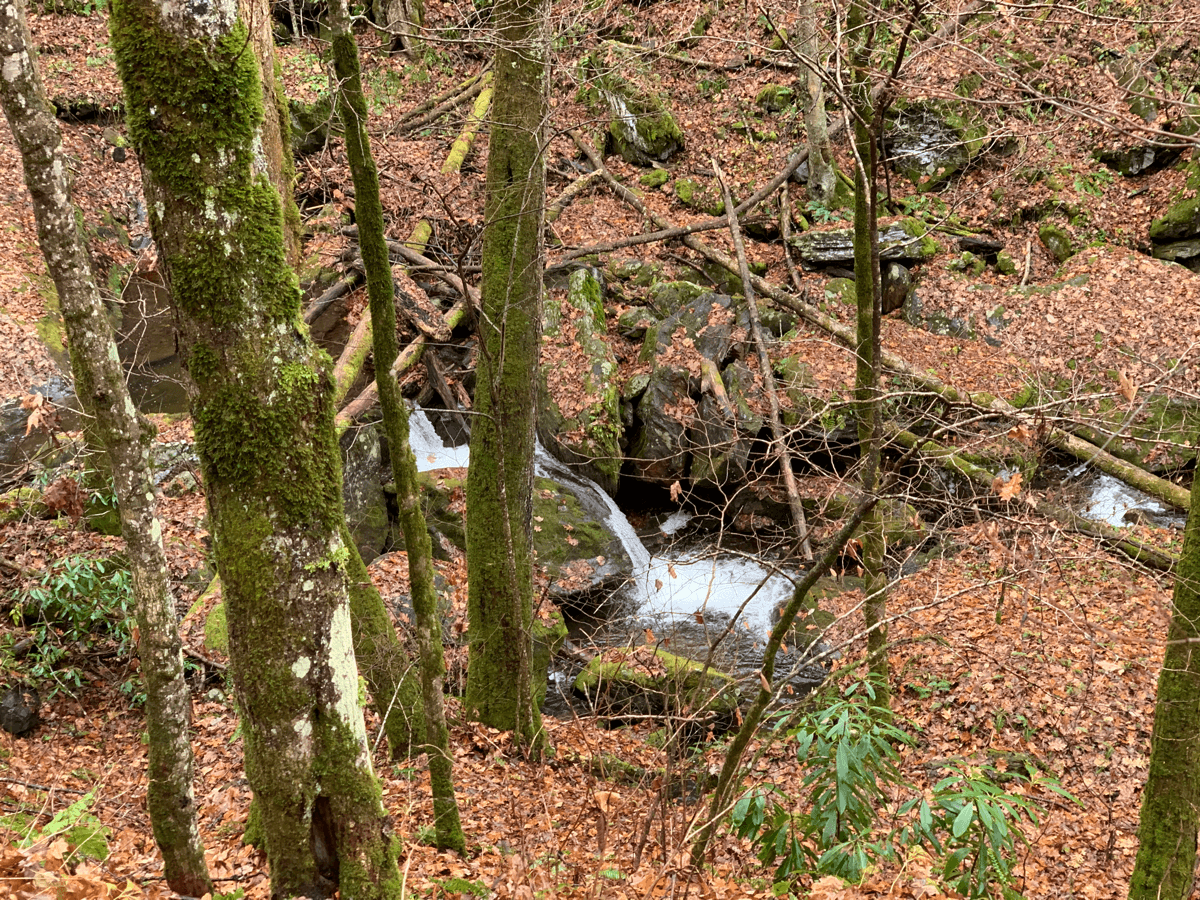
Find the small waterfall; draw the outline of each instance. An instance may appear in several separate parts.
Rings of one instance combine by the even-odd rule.
[[[769,631],[771,610],[792,595],[793,585],[789,578],[749,559],[715,552],[710,555],[697,552],[684,560],[653,556],[621,510],[599,486],[552,458],[539,444],[535,458],[537,474],[556,481],[576,494],[587,493],[587,507],[607,510],[604,523],[619,539],[633,564],[633,573],[625,595],[642,617],[664,620],[694,619],[696,613],[712,616],[734,616],[752,594],[741,615],[743,625],[759,636]],[[469,461],[469,447],[447,447],[419,407],[410,416],[410,438],[420,472],[450,466],[466,466]],[[665,533],[672,534],[686,524],[686,513],[674,513],[662,526]]]

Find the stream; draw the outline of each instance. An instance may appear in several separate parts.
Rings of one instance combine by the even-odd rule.
[[[539,444],[535,456],[536,473],[557,482],[573,494],[617,536],[633,564],[632,575],[603,608],[609,613],[602,621],[573,622],[572,638],[594,646],[613,646],[642,641],[648,628],[669,652],[704,661],[711,653],[714,666],[742,678],[757,672],[775,608],[793,596],[793,573],[717,546],[712,536],[691,527],[689,514],[679,511],[663,517],[652,534],[640,535],[617,505],[600,487],[554,459]],[[410,438],[419,471],[469,465],[469,446],[447,446],[423,410],[417,409],[410,414]],[[777,661],[778,672],[792,671],[791,681],[797,693],[806,693],[823,680],[824,668],[805,662],[805,651],[792,648]],[[551,670],[546,714],[564,714],[573,672],[568,668]],[[651,553],[645,542],[668,544],[667,553]],[[735,615],[737,626],[712,649]]]

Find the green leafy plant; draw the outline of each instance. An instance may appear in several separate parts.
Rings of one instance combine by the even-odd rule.
[[[766,864],[781,858],[775,876],[777,881],[807,871],[837,876],[849,881],[859,881],[874,858],[891,856],[890,840],[873,835],[877,819],[876,806],[884,800],[886,786],[904,784],[896,764],[898,756],[893,746],[913,743],[910,737],[871,705],[875,692],[869,684],[862,681],[806,718],[788,733],[796,744],[796,756],[806,767],[801,812],[793,814],[777,800],[778,792],[753,792],[739,800],[730,814],[737,835],[755,839],[760,845],[759,859]]]
[[[843,217],[841,210],[834,210],[826,207],[818,201],[814,200],[810,200],[806,205],[806,210],[811,218],[821,223],[826,224],[841,221]]]
[[[729,813],[734,833],[758,844],[760,862],[776,865],[775,882],[789,882],[802,873],[833,875],[853,883],[861,880],[872,865],[895,858],[902,848],[928,847],[942,859],[941,874],[949,889],[969,898],[984,898],[996,887],[1008,898],[1020,896],[1012,887],[1016,842],[1025,840],[1018,823],[1023,819],[1037,824],[1036,808],[1027,796],[1007,792],[982,771],[955,764],[926,796],[904,778],[899,771],[897,748],[914,742],[895,722],[889,711],[873,707],[874,692],[868,683],[854,683],[841,695],[826,699],[787,732],[805,769],[802,798],[792,798],[773,786],[755,788],[740,799]],[[898,791],[912,794],[885,822],[879,812]],[[1037,778],[1036,785],[1077,803],[1053,778]]]
[[[115,641],[119,656],[129,651],[132,592],[130,571],[112,559],[98,559],[82,556],[71,556],[60,561],[45,572],[36,585],[23,593],[14,595],[12,619],[30,629],[33,645],[21,662],[30,680],[50,682],[50,696],[59,690],[77,687],[82,683],[82,675],[76,667],[65,664],[73,650],[93,647],[101,640]]]
[[[1036,807],[1028,797],[1005,791],[986,776],[963,765],[951,767],[951,774],[939,781],[933,788],[933,808],[923,799],[910,801],[901,808],[901,814],[917,809],[918,821],[944,833],[942,876],[953,890],[968,898],[984,898],[990,896],[992,887],[998,886],[1006,898],[1021,896],[1012,887],[1013,852],[1018,841],[1027,842],[1017,823],[1024,818],[1036,825],[1038,821]],[[1079,803],[1053,779],[1039,778],[1037,784],[1073,802]]]
[[[108,852],[107,840],[111,832],[90,811],[96,790],[92,790],[64,809],[55,814],[45,826],[37,827],[37,817],[22,813],[15,813],[0,819],[5,826],[23,835],[18,846],[27,848],[43,840],[60,836],[64,838],[75,854],[101,861],[107,858]]]

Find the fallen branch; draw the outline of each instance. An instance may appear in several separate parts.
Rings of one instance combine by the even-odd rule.
[[[552,224],[561,214],[566,207],[579,195],[597,181],[600,177],[598,172],[594,171],[585,174],[573,180],[561,194],[548,206],[545,216],[546,225]]]
[[[401,135],[414,131],[431,124],[451,110],[476,96],[491,82],[491,71],[485,70],[440,95],[425,101],[403,115],[390,129],[389,135]]]
[[[305,311],[303,316],[305,323],[311,325],[339,298],[350,292],[362,282],[363,274],[362,269],[352,267],[319,297],[311,303]]]
[[[1190,508],[1190,493],[1181,487],[1122,460],[1062,429],[1053,429],[1047,439],[1051,444],[1121,480],[1133,479],[1129,483],[1175,507],[1186,510]],[[953,402],[970,404],[1017,421],[1030,418],[1005,400],[985,393],[970,394],[946,384],[936,377],[913,366],[902,357],[886,349],[881,349],[881,362],[888,369]],[[751,273],[750,282],[759,293],[792,310],[835,337],[850,349],[856,347],[856,335],[854,331],[803,300]],[[631,205],[657,228],[665,230],[671,227],[668,221],[650,211],[636,194],[612,175],[589,142],[574,131],[572,137],[605,178],[618,197]],[[741,274],[737,262],[689,233],[682,238],[684,245],[736,275]]]
[[[1055,521],[1068,530],[1098,538],[1135,560],[1149,567],[1165,571],[1173,571],[1178,561],[1176,556],[1159,550],[1126,534],[1122,529],[1089,520],[1069,509],[1025,494],[1024,503],[1039,514]],[[911,432],[896,427],[887,431],[887,439],[909,449],[915,449],[920,456],[969,480],[990,493],[995,483],[996,475],[964,458],[960,453],[936,441],[921,438]]]
[[[763,336],[742,237],[729,187],[715,158],[713,164],[728,214],[728,223],[734,244],[753,336],[758,352],[760,373],[769,401],[772,434],[802,555],[805,560],[812,561],[812,551],[808,536],[805,516],[792,466],[792,462],[780,416],[780,405],[771,363]]]
[[[633,245],[679,239],[698,232],[727,228],[727,218],[722,216],[683,226],[668,226],[654,232],[632,236],[609,242],[574,249],[561,255],[559,263],[593,254],[610,252]],[[807,148],[792,155],[787,164],[774,178],[745,200],[736,206],[734,212],[739,218],[766,199],[787,182],[792,175],[808,158]],[[600,175],[629,194],[629,198],[622,196],[628,203],[632,199],[637,201],[637,206],[644,211],[636,192],[615,181],[604,165],[602,159],[591,144],[575,130],[568,130],[569,134],[594,167],[594,174]]]

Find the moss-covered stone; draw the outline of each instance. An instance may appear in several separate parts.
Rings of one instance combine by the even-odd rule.
[[[724,202],[715,190],[710,189],[694,179],[688,178],[677,178],[674,183],[674,191],[676,196],[682,204],[688,207],[715,217],[724,214]]]
[[[639,183],[644,187],[651,189],[657,188],[667,183],[670,179],[670,173],[665,169],[659,168],[655,168],[639,177]]]
[[[1017,274],[1017,264],[1009,252],[1005,250],[1001,250],[997,254],[995,265],[996,270],[1003,275],[1010,276]]]
[[[575,679],[574,688],[591,700],[602,714],[615,716],[640,715],[675,715],[685,712],[707,718],[731,721],[737,709],[738,699],[734,680],[728,675],[706,667],[703,663],[672,654],[664,650],[646,647],[635,650],[607,654],[593,659]]]
[[[608,120],[608,147],[631,164],[645,166],[665,161],[684,147],[684,134],[670,109],[665,95],[650,86],[653,76],[645,62],[622,44],[610,40],[584,59],[581,65],[586,86],[580,93],[580,98],[593,114],[603,114]]]
[[[762,87],[756,96],[755,101],[756,105],[768,113],[780,113],[796,102],[796,94],[792,88],[777,84],[767,84]]]
[[[1070,238],[1066,231],[1060,226],[1050,222],[1044,222],[1038,229],[1039,240],[1050,252],[1057,262],[1062,263],[1071,257],[1075,252]]]
[[[229,648],[228,633],[225,604],[221,602],[214,606],[205,619],[204,632],[204,645],[206,649],[228,656]]]

